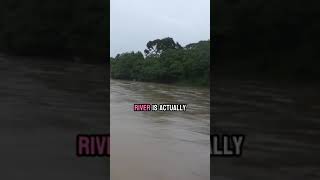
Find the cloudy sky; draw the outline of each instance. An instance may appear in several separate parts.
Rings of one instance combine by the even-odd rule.
[[[197,42],[200,40],[208,40],[210,36],[210,0],[111,0],[111,56],[114,56],[119,53],[130,51],[143,51],[147,42],[150,40],[167,37],[171,37],[182,45],[185,45],[189,43]]]

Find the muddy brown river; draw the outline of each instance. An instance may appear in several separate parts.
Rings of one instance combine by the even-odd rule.
[[[111,180],[123,180],[127,179],[134,180],[207,180],[210,178],[210,141],[209,137],[210,131],[210,114],[209,89],[149,83],[127,81],[111,80],[111,161]],[[187,112],[133,112],[133,105],[138,103],[163,104],[188,104]]]
[[[320,88],[319,84],[295,83],[273,83],[258,81],[233,80],[215,81],[212,107],[213,121],[209,122],[209,89],[151,83],[111,80],[110,98],[111,124],[111,180],[207,180],[210,176],[217,180],[246,180],[250,179],[269,180],[299,180],[303,179],[314,180],[320,179],[319,153],[320,125]],[[0,131],[0,157],[1,179],[95,179],[109,179],[109,167],[108,158],[78,158],[75,153],[75,139],[78,133],[107,133],[109,129],[108,114],[109,102],[105,66],[91,65],[69,62],[60,62],[29,58],[0,56]],[[210,151],[209,140],[210,125],[214,127],[214,131],[221,133],[246,133],[246,139],[242,158],[215,158],[210,160],[209,155]],[[188,104],[187,112],[134,112],[132,108],[134,103],[149,103]]]

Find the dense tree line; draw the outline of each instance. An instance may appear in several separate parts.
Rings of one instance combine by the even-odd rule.
[[[315,0],[305,1],[252,0],[215,0],[213,7],[212,32],[213,36],[214,62],[217,77],[221,77],[226,74],[248,74],[253,77],[259,75],[266,77],[298,79],[320,79],[320,53],[318,45],[320,41],[320,2]]]
[[[162,82],[169,83],[186,83],[198,85],[209,85],[210,67],[210,41],[202,41],[190,44],[183,47],[171,38],[165,38],[163,39],[158,39],[153,41],[149,41],[146,46],[145,55],[141,52],[130,52],[119,54],[115,57],[111,58],[111,78],[144,81]]]
[[[24,55],[70,57],[75,56],[96,61],[103,61],[107,57],[109,32],[108,23],[109,1],[93,0],[89,1],[85,0],[66,0],[62,1],[46,0],[1,0],[0,11],[0,51],[17,55]]]

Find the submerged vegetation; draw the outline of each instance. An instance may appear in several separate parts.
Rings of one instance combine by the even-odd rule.
[[[111,64],[111,77],[117,79],[121,79],[143,81],[147,81],[167,83],[181,83],[199,85],[209,85],[210,69],[210,40],[206,41],[201,41],[197,43],[193,43],[182,47],[179,43],[168,37],[163,39],[157,39],[153,41],[149,41],[146,46],[144,53],[140,52],[130,52],[119,54],[115,57],[110,58]]]

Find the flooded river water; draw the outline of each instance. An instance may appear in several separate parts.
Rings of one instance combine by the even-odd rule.
[[[320,88],[318,84],[291,84],[233,80],[214,83],[212,111],[215,115],[210,124],[209,89],[149,83],[111,80],[110,95],[111,135],[111,180],[206,180],[211,176],[216,180],[244,180],[251,179],[270,180],[298,180],[302,179],[315,180],[320,179],[319,159],[320,143]],[[108,133],[109,101],[105,66],[88,65],[68,62],[62,62],[15,58],[0,57],[0,96],[1,118],[0,125],[1,159],[0,166],[3,170],[1,177],[5,179],[107,179],[109,175],[108,158],[78,158],[75,153],[75,136],[80,133]],[[214,132],[235,133],[245,133],[246,137],[242,158],[215,158],[210,160],[209,156],[210,150],[209,141],[210,125],[214,127]],[[188,104],[187,112],[133,112],[134,103],[147,103]]]
[[[111,80],[111,95],[110,93],[111,110],[111,180],[123,180],[127,179],[136,180],[207,180],[210,178],[210,141],[209,137],[210,131],[210,112],[209,89],[176,86],[151,83]],[[133,112],[133,106],[135,103],[166,104],[188,104],[187,112]]]

